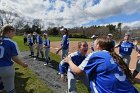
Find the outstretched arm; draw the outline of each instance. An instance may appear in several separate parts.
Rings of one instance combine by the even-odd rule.
[[[20,65],[24,67],[28,67],[28,66],[24,61],[23,63],[23,59],[22,61],[18,56],[13,56],[12,59],[13,61]]]
[[[57,55],[60,51],[61,49],[62,51],[62,47],[60,47],[56,52]]]

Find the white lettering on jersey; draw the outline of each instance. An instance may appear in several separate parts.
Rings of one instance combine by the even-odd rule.
[[[0,58],[3,58],[4,52],[4,47],[2,46],[0,46]]]

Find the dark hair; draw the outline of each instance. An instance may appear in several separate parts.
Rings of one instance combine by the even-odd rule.
[[[82,43],[87,44],[88,45],[86,41],[79,41],[78,44],[78,49],[81,47]]]
[[[11,31],[15,31],[15,28],[12,26],[8,24],[8,25],[3,26],[1,30],[2,32],[2,36],[6,34],[6,33]]]
[[[111,40],[107,38],[103,37],[102,39],[101,37],[96,39],[97,41],[97,42],[102,49],[105,50],[109,51],[111,55],[114,59],[115,60],[117,60],[114,62],[118,62],[117,63],[125,74],[129,80],[130,81],[132,82],[133,81],[133,77],[132,74],[127,65],[123,60],[114,50],[114,46]]]
[[[69,32],[67,28],[64,28],[64,29],[65,34],[69,34],[67,33]]]

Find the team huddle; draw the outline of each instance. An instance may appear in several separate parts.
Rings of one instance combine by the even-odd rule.
[[[69,36],[68,29],[64,28],[63,31],[64,35],[63,35],[61,43],[61,47],[57,50],[56,54],[58,54],[61,50],[61,61],[59,65],[59,73],[62,80],[68,82],[68,88],[67,92],[70,93],[77,93],[76,88],[76,84],[77,80],[81,80],[87,88],[88,92],[91,93],[138,93],[137,89],[133,86],[133,82],[135,77],[136,77],[140,70],[140,64],[139,59],[138,59],[136,68],[132,74],[129,68],[130,63],[132,50],[134,49],[139,53],[140,53],[140,51],[138,47],[137,48],[138,41],[132,42],[129,41],[130,37],[130,34],[125,34],[125,35],[123,39],[120,43],[116,44],[115,40],[113,40],[113,35],[108,33],[107,37],[103,37],[95,36],[91,38],[93,38],[92,47],[91,46],[92,51],[90,54],[86,54],[89,48],[88,44],[86,41],[82,41],[78,42],[77,47],[78,47],[77,51],[74,52],[70,54],[68,54],[69,50]],[[9,25],[7,25],[2,28],[2,32],[0,40],[0,90],[1,90],[5,89],[7,93],[15,93],[15,88],[14,81],[15,71],[13,67],[13,61],[25,67],[29,66],[18,57],[19,53],[17,43],[11,40],[11,39],[15,34],[15,28]],[[49,53],[50,51],[50,41],[48,37],[47,33],[43,33],[44,41],[42,41],[42,37],[36,32],[32,33],[34,34],[28,34],[27,37],[28,44],[30,51],[30,55],[31,57],[35,57],[35,59],[39,59],[41,53],[41,58],[44,58],[44,54],[43,49],[45,49],[45,64],[43,65],[47,65],[50,61]],[[115,53],[115,48],[119,48],[119,54]],[[34,50],[34,46],[36,49],[36,55],[34,51]],[[137,56],[140,57],[140,54]],[[4,92],[0,91],[0,93]]]

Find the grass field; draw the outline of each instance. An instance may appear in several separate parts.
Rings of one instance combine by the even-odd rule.
[[[15,65],[16,71],[16,75],[15,80],[17,93],[52,93],[52,92],[46,84],[44,84],[44,82],[42,80],[38,79],[37,75],[29,69],[28,68],[26,69],[18,65]],[[26,47],[23,43],[23,37],[21,36],[17,36],[12,39],[17,42],[19,47],[20,51],[27,51],[29,50],[27,45]],[[78,93],[87,93],[87,91],[84,85],[80,82],[78,82],[77,85]],[[56,62],[60,62],[60,56],[52,53],[50,53],[51,58],[52,57],[51,59],[55,60]],[[59,41],[62,39],[58,37],[49,37],[52,43],[52,41]],[[136,88],[140,91],[140,84],[135,84]],[[76,40],[78,41],[82,39],[77,39],[73,38],[69,40],[72,40],[70,41]],[[86,41],[91,41],[91,39],[86,39]]]

